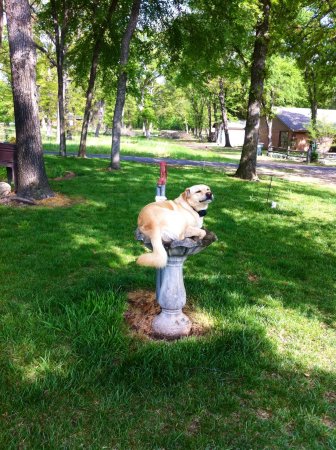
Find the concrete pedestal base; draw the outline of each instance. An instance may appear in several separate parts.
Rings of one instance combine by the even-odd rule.
[[[202,240],[195,238],[187,238],[182,241],[173,241],[169,243],[164,243],[168,258],[166,267],[158,271],[157,284],[157,300],[161,308],[161,313],[153,320],[152,325],[153,334],[158,337],[169,339],[175,339],[189,335],[192,325],[191,320],[181,311],[186,303],[186,293],[183,278],[183,265],[185,260],[191,255],[197,254],[216,240],[218,239],[213,233],[207,232],[206,236]],[[151,244],[149,239],[137,230],[136,235],[137,239],[143,242],[146,247],[152,249]]]
[[[186,336],[190,333],[192,323],[182,310],[186,303],[186,293],[183,278],[183,264],[187,256],[168,256],[167,266],[163,269],[162,280],[158,301],[162,309],[161,313],[153,320],[152,328],[155,335],[171,339]]]
[[[167,310],[162,310],[160,314],[154,319],[152,324],[152,328],[154,335],[158,337],[162,337],[168,339],[176,339],[182,337],[188,336],[191,330],[192,324],[189,318],[180,310],[176,310],[176,312]]]

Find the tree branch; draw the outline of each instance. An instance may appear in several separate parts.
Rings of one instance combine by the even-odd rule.
[[[250,65],[250,63],[245,57],[238,47],[237,46],[233,46],[233,49],[237,54],[241,60],[245,68],[249,69]]]
[[[57,67],[57,64],[54,58],[52,58],[47,50],[42,46],[35,42],[34,43],[35,47],[42,53],[46,55],[48,59],[53,66],[53,67]]]

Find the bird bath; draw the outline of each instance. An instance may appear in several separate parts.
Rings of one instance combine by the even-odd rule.
[[[217,240],[217,238],[215,234],[206,230],[206,235],[203,239],[195,238],[187,238],[181,241],[177,240],[170,242],[163,242],[168,258],[167,265],[161,270],[159,290],[157,288],[157,301],[161,307],[161,311],[154,319],[152,323],[153,336],[169,339],[176,339],[181,337],[188,336],[191,330],[192,324],[188,316],[183,313],[182,309],[186,303],[186,292],[183,277],[183,266],[186,259],[190,256],[200,252]],[[142,242],[148,249],[152,250],[151,241],[137,229],[136,232],[136,239]]]

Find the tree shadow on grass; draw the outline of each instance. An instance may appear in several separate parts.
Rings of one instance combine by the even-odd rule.
[[[173,343],[142,342],[129,336],[123,317],[125,306],[125,291],[141,287],[154,287],[154,270],[137,268],[133,261],[143,248],[133,238],[137,213],[150,199],[148,186],[155,185],[158,168],[127,167],[118,175],[103,172],[104,162],[94,162],[95,173],[90,172],[91,161],[78,162],[81,175],[58,185],[65,194],[85,195],[87,203],[67,209],[33,209],[7,212],[6,251],[13,256],[6,260],[4,275],[11,274],[17,290],[2,284],[2,296],[9,304],[3,315],[3,351],[1,355],[3,420],[6,426],[1,438],[5,448],[22,446],[60,448],[98,447],[143,448],[270,448],[306,447],[312,443],[317,448],[332,448],[332,407],[330,402],[336,389],[335,375],[326,371],[308,368],[281,351],[268,336],[266,325],[250,306],[261,304],[269,297],[300,313],[310,313],[329,324],[334,307],[331,298],[335,257],[315,236],[305,234],[322,227],[313,218],[303,224],[301,212],[290,207],[282,212],[266,210],[260,200],[267,192],[265,186],[256,187],[223,178],[221,174],[204,171],[205,179],[210,175],[216,198],[206,219],[210,229],[218,234],[219,241],[186,263],[186,284],[188,297],[216,319],[213,333],[200,339],[192,338]],[[193,169],[181,171],[175,169],[170,172],[170,197],[174,198],[187,186],[197,182]],[[327,272],[322,284],[320,274]]]
[[[265,335],[265,330],[255,321],[247,324],[237,323],[233,318],[231,327],[200,340],[188,339],[169,343],[155,342],[143,344],[130,340],[120,340],[120,308],[122,302],[113,295],[88,299],[81,313],[68,311],[68,327],[62,327],[65,341],[69,341],[72,352],[67,360],[59,354],[50,356],[63,362],[63,371],[55,370],[56,362],[43,372],[37,373],[33,379],[19,377],[12,363],[11,383],[13,396],[3,404],[7,412],[4,418],[7,428],[3,438],[11,436],[15,443],[26,442],[29,446],[51,443],[58,447],[67,442],[69,447],[113,445],[128,449],[132,444],[136,448],[204,448],[206,442],[212,442],[216,449],[231,446],[235,448],[268,448],[271,442],[275,449],[311,444],[325,448],[332,442],[333,433],[327,424],[331,414],[330,391],[336,389],[335,376],[318,370],[308,374],[293,361],[285,360]],[[107,335],[108,327],[99,328],[106,320],[112,320],[116,329]],[[106,304],[113,300],[114,315]],[[196,433],[192,431],[194,423],[198,424]]]

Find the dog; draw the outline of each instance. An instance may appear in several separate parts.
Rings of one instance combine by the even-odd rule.
[[[172,201],[171,200],[161,201],[148,204],[141,210],[138,219],[138,228],[140,232],[150,239],[153,249],[152,253],[146,253],[141,255],[137,260],[137,265],[161,268],[166,267],[167,261],[167,255],[162,241],[166,242],[170,242],[174,240],[182,240],[188,237],[197,237],[201,239],[207,234],[202,228],[203,222],[203,218],[207,211],[208,205],[213,201],[214,197],[209,186],[200,184],[187,188],[179,197]]]

